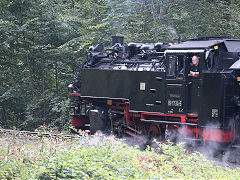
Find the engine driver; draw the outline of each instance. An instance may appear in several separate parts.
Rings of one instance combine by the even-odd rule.
[[[199,75],[199,69],[198,64],[199,66],[199,60],[197,56],[195,54],[192,58],[192,65],[189,76],[198,77]]]

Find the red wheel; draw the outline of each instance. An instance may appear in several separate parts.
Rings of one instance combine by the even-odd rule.
[[[155,138],[159,141],[165,141],[165,126],[161,127],[163,126],[156,124],[151,124],[149,128],[148,133],[150,136],[150,137]]]

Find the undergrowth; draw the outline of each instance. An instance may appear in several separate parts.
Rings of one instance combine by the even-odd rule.
[[[196,179],[236,179],[240,177],[240,173],[239,169],[233,169],[215,166],[199,153],[195,152],[191,154],[186,153],[181,143],[174,145],[170,143],[166,144],[158,143],[156,149],[147,148],[145,151],[141,151],[136,147],[129,146],[113,136],[105,136],[98,134],[94,136],[89,136],[85,133],[80,133],[83,135],[78,138],[66,138],[62,136],[54,137],[17,136],[16,134],[8,135],[1,135],[0,140],[0,179],[42,179],[46,180],[51,179],[128,179],[151,178],[159,178],[164,179],[173,178]]]

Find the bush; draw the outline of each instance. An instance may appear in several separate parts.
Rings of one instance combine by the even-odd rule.
[[[183,178],[202,179],[217,178],[235,178],[240,177],[238,169],[234,170],[215,166],[198,153],[186,154],[182,144],[173,145],[172,143],[166,144],[158,143],[158,148],[154,150],[148,148],[144,151],[140,151],[137,147],[132,147],[127,145],[120,140],[110,136],[95,135],[90,137],[85,134],[79,138],[66,138],[63,136],[44,138],[46,137],[18,136],[13,134],[0,138],[0,179],[125,179],[148,178]]]

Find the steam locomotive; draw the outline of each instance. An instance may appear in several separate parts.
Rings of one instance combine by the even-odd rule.
[[[73,83],[69,85],[70,95],[75,99],[72,108],[74,112],[72,116],[72,125],[77,128],[90,128],[91,134],[99,130],[113,132],[120,135],[125,134],[135,136],[143,134],[157,137],[163,141],[170,137],[175,139],[180,138],[192,140],[200,140],[206,142],[231,143],[235,143],[240,141],[240,39],[232,39],[221,37],[204,37],[193,39],[176,44],[160,43],[151,44],[135,43],[129,43],[123,46],[123,37],[112,36],[112,47],[104,51],[104,47],[100,44],[90,47],[86,60],[77,74]],[[197,56],[199,60],[198,68],[199,74],[198,78],[189,74],[192,67],[192,56]]]

